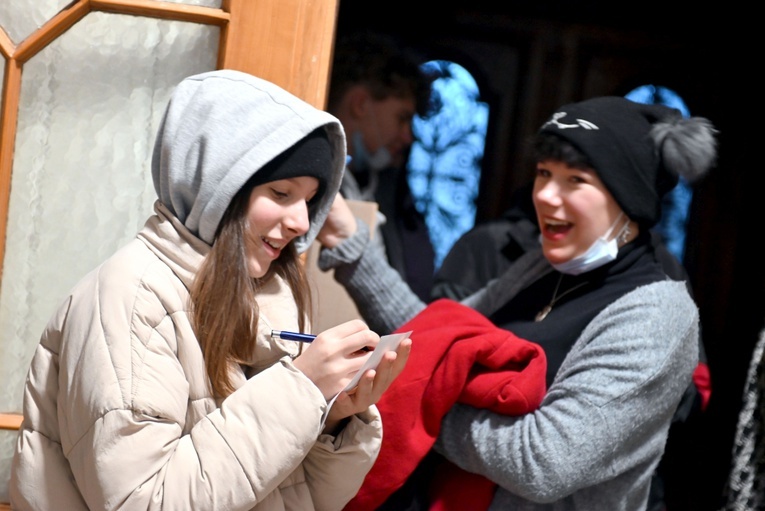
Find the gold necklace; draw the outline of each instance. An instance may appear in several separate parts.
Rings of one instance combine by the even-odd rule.
[[[551,300],[535,317],[535,322],[540,322],[544,320],[551,311],[556,302],[568,294],[577,289],[587,284],[587,281],[582,282],[575,286],[569,289],[564,292],[559,296],[557,294],[564,274],[561,273],[557,283]]]

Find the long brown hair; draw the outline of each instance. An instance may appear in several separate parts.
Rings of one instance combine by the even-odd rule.
[[[291,290],[297,305],[300,331],[304,331],[311,312],[311,294],[304,268],[293,242],[284,248],[279,258],[272,263],[267,273],[261,278],[251,278],[248,272],[244,239],[247,226],[246,217],[250,193],[254,187],[248,183],[235,196],[226,211],[218,228],[211,250],[200,267],[191,290],[192,323],[203,351],[206,368],[214,396],[222,399],[235,391],[230,376],[230,366],[251,359],[255,350],[259,312],[257,297],[261,285],[278,275],[285,279]]]

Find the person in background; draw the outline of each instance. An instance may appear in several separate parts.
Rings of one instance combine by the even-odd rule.
[[[618,97],[599,97],[560,107],[538,131],[534,144],[536,168],[532,199],[542,244],[523,253],[499,275],[462,300],[496,324],[543,347],[547,358],[547,392],[538,410],[515,418],[456,403],[443,419],[434,450],[464,470],[484,476],[499,486],[488,509],[644,510],[648,503],[652,477],[662,456],[674,414],[698,364],[699,329],[697,309],[686,284],[667,276],[649,232],[660,216],[661,199],[683,175],[691,183],[712,168],[716,158],[716,128],[704,117],[683,118],[679,111],[659,105],[644,105]],[[392,330],[427,308],[368,246],[366,225],[354,218],[341,198],[337,200],[319,237],[325,245],[318,260],[321,268],[335,268],[335,278],[344,285],[373,330]]]
[[[379,234],[373,238],[393,268],[397,270],[421,299],[426,299],[430,290],[434,270],[435,254],[424,217],[417,209],[407,179],[406,164],[413,140],[412,121],[415,114],[426,115],[430,104],[431,78],[421,70],[416,60],[386,37],[368,32],[347,35],[338,39],[333,62],[327,110],[339,119],[347,134],[349,162],[340,191],[346,199],[373,201],[379,204]]]
[[[380,450],[382,427],[375,403],[407,361],[410,341],[384,357],[376,371],[366,371],[353,391],[343,391],[380,339],[360,319],[321,332],[310,345],[271,338],[271,329],[310,332],[310,295],[299,254],[309,246],[321,226],[338,191],[345,162],[345,135],[339,121],[271,83],[238,71],[224,70],[195,75],[182,81],[173,93],[156,136],[151,173],[158,198],[153,212],[136,238],[84,277],[72,290],[47,325],[30,366],[24,394],[23,418],[12,463],[10,497],[14,510],[157,509],[253,509],[270,511],[340,509],[354,496]]]

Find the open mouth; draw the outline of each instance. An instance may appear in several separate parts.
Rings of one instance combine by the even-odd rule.
[[[269,251],[274,258],[278,256],[281,252],[286,243],[282,242],[276,242],[272,240],[262,236],[260,238],[263,243],[264,247]]]
[[[261,240],[266,244],[272,248],[276,250],[280,250],[284,246],[282,245],[274,242],[266,238],[261,236]]]
[[[567,233],[574,225],[570,222],[552,219],[546,219],[544,222],[544,229],[548,234],[558,235]]]

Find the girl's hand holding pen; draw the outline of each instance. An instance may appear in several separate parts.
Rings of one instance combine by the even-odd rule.
[[[361,350],[366,347],[374,348],[380,340],[379,335],[369,329],[362,320],[351,320],[329,329],[319,334],[311,343],[306,345],[302,353],[294,361],[294,365],[306,375],[320,390],[326,399],[331,399],[347,385],[372,353]]]
[[[368,370],[360,379],[357,387],[349,393],[341,392],[350,382],[369,357],[380,339],[379,335],[369,329],[362,320],[351,320],[327,330],[317,336],[294,361],[294,365],[316,384],[328,401],[340,392],[329,413],[325,426],[325,431],[332,431],[343,419],[364,411],[379,400],[383,393],[404,368],[411,349],[411,339],[406,339],[401,342],[397,350],[385,353],[376,370]]]

